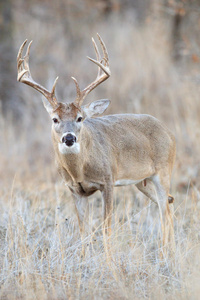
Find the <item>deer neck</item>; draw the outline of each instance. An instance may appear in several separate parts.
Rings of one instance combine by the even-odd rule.
[[[87,155],[90,150],[91,144],[90,134],[87,129],[83,127],[80,134],[78,138],[78,142],[80,150],[76,152],[71,152],[66,151],[66,153],[61,153],[59,150],[59,141],[57,141],[56,136],[53,132],[52,137],[56,158],[59,168],[61,168],[65,170],[70,177],[70,178],[74,183],[77,182],[82,182],[84,179],[84,175],[83,170],[85,159]]]

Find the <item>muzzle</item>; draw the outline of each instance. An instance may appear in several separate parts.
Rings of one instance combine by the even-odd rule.
[[[64,143],[69,147],[71,147],[76,141],[76,136],[70,133],[67,134],[62,137],[62,143]]]

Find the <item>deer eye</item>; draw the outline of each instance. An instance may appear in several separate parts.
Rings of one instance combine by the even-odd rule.
[[[77,120],[77,122],[81,122],[83,118],[81,117],[80,116]]]
[[[54,118],[52,119],[54,123],[59,123],[59,122],[57,118]]]

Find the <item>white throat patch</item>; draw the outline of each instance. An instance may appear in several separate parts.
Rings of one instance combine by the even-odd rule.
[[[62,143],[59,143],[58,146],[59,150],[61,154],[78,154],[80,151],[80,144],[76,142],[76,144],[75,142],[72,146],[68,147],[66,144]]]

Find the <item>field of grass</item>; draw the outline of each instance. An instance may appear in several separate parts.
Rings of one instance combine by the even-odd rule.
[[[15,31],[15,43],[16,51],[25,38],[35,39],[31,54],[31,68],[33,77],[46,86],[51,84],[56,76],[60,76],[58,87],[58,99],[66,99],[73,100],[75,89],[70,76],[78,77],[82,87],[94,79],[96,69],[84,56],[93,56],[90,37],[98,31],[104,39],[109,50],[112,75],[110,79],[88,97],[88,101],[106,97],[112,101],[108,113],[147,113],[155,116],[168,126],[176,136],[177,146],[177,157],[172,179],[171,194],[175,197],[174,208],[174,218],[176,250],[174,256],[166,257],[157,232],[159,221],[157,207],[132,186],[115,189],[111,244],[111,251],[107,252],[105,246],[105,238],[102,233],[102,208],[100,192],[89,199],[90,214],[86,224],[87,234],[83,242],[86,256],[82,257],[82,244],[70,194],[56,171],[50,133],[51,123],[42,105],[40,96],[30,88],[20,84],[18,92],[22,100],[18,105],[22,107],[21,114],[16,121],[12,117],[12,112],[6,116],[0,113],[0,273],[0,299],[167,299],[199,299],[200,289],[200,179],[200,117],[199,82],[200,66],[198,61],[192,59],[193,50],[200,51],[199,40],[193,40],[188,45],[187,54],[183,57],[181,62],[175,63],[171,57],[170,26],[159,19],[150,20],[141,27],[132,22],[128,12],[123,18],[113,17],[94,24],[92,28],[85,22],[83,28],[74,27],[70,37],[58,38],[64,31],[60,24],[56,25],[52,33],[47,30],[48,24],[39,27],[40,22],[30,17],[25,28],[20,21],[20,11],[15,11],[15,18],[18,22]],[[57,42],[52,46],[51,41]]]
[[[16,161],[17,153],[4,165],[2,179],[8,176],[11,180],[2,180],[1,182],[0,261],[1,268],[0,275],[1,288],[0,293],[0,299],[94,299],[143,299],[147,298],[156,299],[198,299],[199,289],[200,246],[199,241],[200,215],[199,190],[189,182],[186,191],[179,193],[174,188],[173,193],[176,197],[175,204],[175,233],[176,249],[174,257],[166,257],[160,254],[165,253],[161,245],[156,229],[159,222],[157,208],[132,187],[116,188],[115,193],[115,207],[113,215],[113,223],[111,243],[111,253],[106,252],[101,227],[101,202],[99,193],[90,199],[90,216],[87,222],[87,235],[83,243],[87,252],[82,258],[82,245],[79,233],[77,220],[72,208],[71,198],[69,193],[57,177],[53,162],[45,160],[45,155],[38,152],[39,159],[31,162],[31,153],[19,159],[22,154],[19,146],[17,164]],[[10,177],[14,167],[16,167],[14,176]],[[178,185],[177,180],[173,185]],[[6,169],[6,165],[11,168]]]

